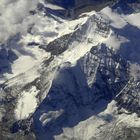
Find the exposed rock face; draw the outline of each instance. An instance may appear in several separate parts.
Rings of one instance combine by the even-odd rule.
[[[116,100],[120,109],[123,108],[127,110],[132,113],[137,113],[140,117],[140,83],[139,81],[135,81],[131,80],[129,82],[120,93],[116,98]]]
[[[40,45],[40,48],[42,48],[46,50],[46,51],[51,53],[51,55],[58,55],[62,53],[67,50],[68,46],[70,42],[69,39],[70,41],[71,35],[72,34],[69,34],[65,35],[59,38],[52,42],[51,42],[47,45]]]
[[[125,52],[123,47],[118,51],[105,44],[107,40],[112,34],[113,30],[118,33],[120,32],[127,37],[126,32],[129,31],[124,27],[114,29],[110,23],[111,19],[109,20],[100,13],[93,13],[95,14],[81,16],[82,23],[75,20],[72,22],[67,22],[67,24],[76,24],[75,28],[72,29],[65,33],[62,32],[62,35],[58,33],[62,27],[58,28],[56,27],[54,32],[50,31],[47,35],[43,32],[41,37],[45,37],[38,40],[38,33],[35,38],[37,39],[32,41],[34,37],[34,32],[32,31],[33,25],[29,26],[28,34],[26,43],[28,47],[34,48],[38,47],[50,56],[44,58],[36,67],[35,67],[19,74],[0,85],[0,140],[72,140],[139,140],[140,136],[139,134],[140,128],[139,122],[140,110],[140,82],[138,76],[134,77],[130,75],[131,63],[138,62],[139,56],[135,59],[131,57],[131,51],[129,62],[128,60],[127,53],[124,57]],[[51,18],[48,22],[51,23],[52,18],[54,21],[54,25],[58,23],[61,27],[61,23],[66,22],[66,20],[56,17],[57,10],[55,12],[47,7],[44,3],[39,3],[37,9],[34,11],[30,11],[31,14],[36,16],[37,13],[43,17],[43,23],[39,21],[39,26],[47,25],[46,24],[46,19],[44,23],[44,17]],[[12,63],[18,58],[13,51],[15,49],[11,48],[5,49],[3,45],[0,49],[0,56],[4,60],[0,60],[0,64],[5,60],[6,64]],[[75,1],[77,2],[70,12],[75,12],[76,16],[88,10],[90,1]],[[18,36],[7,41],[6,47],[16,46],[19,40]],[[117,1],[96,1],[98,10],[106,5],[116,2]],[[39,75],[31,81],[26,81],[26,79],[32,73],[32,69],[37,69]],[[66,15],[70,7],[64,7],[67,9],[60,10],[61,15]],[[55,37],[47,44],[43,39],[49,36],[49,37]],[[130,37],[134,36],[131,45],[138,39],[132,33]],[[29,111],[33,103],[35,103],[35,108],[33,105],[33,110]],[[5,63],[0,66],[0,70],[5,67]],[[35,90],[35,94],[31,92],[33,87]],[[60,3],[57,5],[64,5],[59,1],[54,1]],[[23,97],[26,95],[28,95],[25,101]],[[137,54],[139,54],[139,49],[137,49]],[[114,40],[118,43],[116,37]],[[20,113],[17,115],[17,109]],[[85,20],[83,16],[87,16]],[[94,6],[91,6],[92,11]],[[38,30],[43,29],[39,27]],[[115,14],[116,19],[117,14]]]
[[[129,65],[112,51],[103,45],[104,46],[96,46],[92,48],[90,53],[86,54],[84,57],[79,60],[75,67],[68,63],[63,64],[58,70],[56,78],[54,79],[50,90],[46,98],[39,107],[33,116],[35,125],[36,133],[39,140],[43,140],[43,134],[45,131],[44,135],[48,135],[48,139],[53,139],[54,135],[61,133],[63,127],[72,127],[76,125],[80,121],[85,120],[91,116],[94,111],[94,106],[102,100],[106,100],[106,102],[112,99],[115,95],[119,93],[128,81],[127,76],[128,78],[128,73],[127,69]],[[52,117],[55,113],[55,118]],[[104,104],[104,108],[105,106],[108,104]]]
[[[91,5],[96,6],[94,5],[99,6],[100,5],[101,7],[101,4],[106,3],[108,4],[112,2],[112,3],[116,1],[114,0],[108,0],[110,1],[104,0],[98,0],[100,1],[92,0],[70,0],[72,1],[64,0],[45,0],[47,1],[61,6],[67,8],[71,8],[75,9],[85,7]]]
[[[41,76],[30,83],[21,83],[23,84],[17,83],[13,84],[13,81],[18,81],[24,77],[25,77],[26,73],[23,73],[13,78],[1,85],[1,97],[2,103],[1,110],[3,110],[3,113],[1,127],[2,125],[1,137],[4,139],[10,138],[12,139],[15,135],[19,136],[20,135],[24,137],[21,139],[27,139],[25,135],[29,134],[34,140],[34,135],[32,134],[32,130],[34,130],[34,126],[32,120],[33,117],[31,113],[27,119],[20,118],[22,119],[18,121],[17,122],[15,114],[15,110],[18,104],[18,99],[22,97],[22,92],[27,91],[25,92],[30,92],[30,87],[31,89],[34,85],[40,92],[35,96],[37,96],[37,100],[38,104],[40,104],[48,92],[51,85],[52,79],[53,81],[53,76],[61,63],[61,60],[63,63],[63,60],[59,59],[64,56],[68,54],[67,53],[66,51],[72,55],[71,48],[76,46],[70,46],[76,41],[78,44],[81,40],[85,40],[88,42],[94,43],[94,37],[92,40],[92,34],[93,32],[95,36],[103,38],[107,38],[110,32],[109,26],[105,21],[101,21],[93,15],[93,16],[88,19],[83,25],[79,25],[74,31],[72,34],[69,34],[61,37],[57,39],[45,46],[39,45],[48,52],[51,52],[51,58],[43,62],[43,69],[40,70]],[[84,102],[89,102],[87,101],[83,101],[80,103],[85,104]],[[56,116],[56,117],[53,118],[56,119],[58,117],[56,112]],[[86,36],[87,32],[90,33],[88,36]],[[55,113],[51,115],[47,115],[52,117]],[[60,58],[59,57],[53,57],[55,56],[59,56],[60,54]],[[95,22],[94,25],[90,23]],[[10,82],[12,84],[9,86]],[[97,40],[95,37],[95,41]],[[90,29],[93,28],[92,30]],[[84,100],[86,99],[81,99]]]
[[[93,0],[70,0],[72,1],[64,0],[46,0],[46,2],[49,2],[60,6],[65,8],[65,12],[62,10],[56,12],[60,12],[60,15],[62,15],[66,17],[69,17],[73,19],[78,17],[81,14],[85,12],[89,12],[93,10],[98,11],[99,11],[104,8],[104,7],[108,5],[112,5],[116,3],[117,0],[97,0],[99,1]]]

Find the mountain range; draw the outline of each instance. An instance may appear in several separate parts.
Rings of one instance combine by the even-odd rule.
[[[140,42],[139,35],[140,37],[140,2],[137,0],[112,0],[108,1],[104,0],[99,1],[93,0],[86,1],[76,0],[71,1],[65,0],[39,0],[22,3],[24,0],[20,0],[19,3],[13,0],[9,1],[0,1],[0,23],[6,23],[0,26],[0,42],[0,133],[0,140],[92,140],[140,140],[140,50],[139,46]],[[3,13],[3,6],[6,9]],[[8,9],[15,9],[13,12]],[[21,8],[21,13],[18,12]]]

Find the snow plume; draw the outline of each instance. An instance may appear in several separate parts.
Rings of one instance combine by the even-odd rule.
[[[130,67],[130,76],[131,76],[135,79],[133,80],[137,80],[140,79],[140,65],[136,64],[131,64]]]
[[[19,32],[23,32],[25,29],[26,24],[27,26],[27,20],[26,22],[24,21],[25,19],[28,15],[30,10],[32,10],[36,7],[38,0],[0,0],[0,42],[2,42],[6,41],[9,37],[14,35]]]

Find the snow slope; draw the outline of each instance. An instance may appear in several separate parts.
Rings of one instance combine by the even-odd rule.
[[[29,117],[30,114],[35,111],[36,107],[37,107],[37,103],[36,96],[38,92],[39,91],[35,88],[37,87],[31,87],[33,88],[26,92],[24,90],[23,93],[22,92],[18,101],[16,110],[15,111],[15,115],[18,120],[21,120],[26,118]]]
[[[37,9],[35,10],[35,14],[28,14],[25,12],[22,23],[17,22],[13,14],[13,23],[7,18],[7,22],[13,28],[5,30],[3,38],[0,35],[0,39],[4,41],[0,44],[2,48],[4,43],[7,47],[6,50],[11,50],[16,54],[17,58],[12,62],[10,62],[11,74],[7,71],[1,74],[1,87],[2,101],[0,100],[3,109],[0,109],[0,113],[8,120],[3,127],[9,126],[11,128],[15,121],[19,122],[23,120],[33,119],[34,121],[35,128],[34,132],[39,140],[49,140],[53,139],[62,140],[76,139],[77,140],[95,140],[93,139],[102,140],[114,140],[119,137],[127,139],[128,132],[123,131],[125,128],[135,132],[137,137],[140,127],[140,122],[138,114],[135,112],[130,112],[125,108],[119,108],[122,104],[119,106],[114,98],[113,91],[122,88],[123,92],[122,84],[127,84],[127,78],[134,79],[138,84],[139,76],[139,69],[140,59],[139,55],[140,51],[139,47],[140,23],[140,13],[126,14],[120,13],[116,10],[112,10],[109,6],[98,12],[93,11],[91,12],[82,14],[78,19],[73,20],[67,19],[63,19],[54,15],[48,14]],[[112,90],[111,97],[104,90],[101,95],[97,92],[107,84],[111,85]],[[60,48],[67,48],[61,52],[52,54],[51,49],[47,52],[47,47],[52,45],[57,47],[55,51],[59,51]],[[18,31],[21,39],[10,41],[6,35],[14,36]],[[61,103],[66,102],[65,97],[69,95],[68,105],[65,109],[58,107],[62,105]],[[41,2],[49,8],[55,10],[61,8],[55,5],[48,4]],[[65,124],[65,121],[69,119],[74,122],[78,120],[76,124],[72,125]],[[122,103],[125,105],[128,100],[124,100],[130,97],[123,94]],[[76,65],[82,65],[81,68],[83,68],[84,74],[82,75]],[[101,49],[98,56],[94,51],[95,47]],[[78,105],[78,110],[73,104],[73,99],[75,104],[80,102],[82,104]],[[118,87],[113,87],[112,80],[116,84],[118,81]],[[68,110],[72,111],[67,116],[63,116]],[[83,57],[87,57],[83,61],[85,63],[79,63]],[[94,90],[94,83],[100,83]],[[97,98],[101,102],[93,103],[90,101],[96,101]],[[5,23],[4,19],[0,17],[0,22]],[[25,30],[20,30],[19,25],[23,26]],[[9,12],[7,8],[5,15],[8,16]],[[91,50],[96,55],[92,58]],[[60,125],[57,125],[61,122],[63,127],[59,129]],[[28,7],[27,11],[29,12],[33,8]],[[7,112],[9,113],[11,118],[7,118]],[[13,135],[9,132],[5,132],[12,137]],[[104,98],[105,95],[107,97],[101,101],[100,97]],[[18,30],[11,32],[11,30],[17,28]],[[93,91],[89,92],[86,86]],[[77,119],[79,114],[82,119]],[[104,48],[106,47],[110,49],[106,51]],[[78,92],[78,86],[82,88]],[[97,95],[92,97],[91,93]],[[88,108],[94,104],[92,109]],[[105,46],[102,50],[100,46]],[[68,81],[63,82],[63,78]],[[52,92],[56,96],[51,96]],[[15,14],[19,16],[16,10]],[[6,25],[3,25],[0,29],[4,26],[4,30]],[[60,102],[57,106],[54,104]],[[140,104],[136,102],[135,106]],[[76,81],[72,81],[74,77]],[[68,90],[64,89],[68,86]],[[59,98],[59,94],[63,96]],[[128,71],[130,72],[128,77]],[[22,131],[22,128],[18,129]],[[71,83],[68,85],[64,84]],[[69,70],[67,74],[67,69]],[[7,6],[11,7],[12,5]]]

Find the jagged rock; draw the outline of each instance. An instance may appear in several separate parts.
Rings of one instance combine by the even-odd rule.
[[[14,53],[20,53],[24,56],[26,56],[24,49],[16,52],[21,45],[27,49],[31,48],[35,49],[39,47],[43,51],[49,55],[40,60],[36,67],[34,67],[11,78],[4,82],[0,87],[0,140],[25,140],[29,139],[34,140],[64,140],[117,140],[135,140],[139,139],[139,135],[140,95],[140,87],[138,75],[134,77],[129,73],[131,63],[138,62],[139,55],[133,62],[122,54],[125,53],[123,45],[119,51],[106,45],[106,42],[111,35],[115,38],[116,43],[125,42],[123,37],[117,38],[119,36],[116,32],[121,32],[122,30],[126,30],[123,34],[127,33],[126,27],[132,27],[129,33],[135,28],[134,33],[130,36],[134,36],[132,44],[138,39],[134,34],[138,29],[132,25],[131,26],[119,27],[113,28],[110,24],[112,16],[109,20],[103,13],[85,14],[72,22],[65,17],[76,17],[83,12],[93,10],[91,9],[98,10],[107,5],[113,4],[117,1],[108,1],[98,1],[99,7],[89,6],[89,1],[84,1],[86,3],[81,3],[82,1],[76,1],[75,7],[66,7],[62,10],[53,10],[47,7],[47,3],[39,2],[36,9],[30,12],[29,18],[30,20],[30,16],[38,17],[42,22],[37,21],[39,26],[38,28],[33,24],[29,24],[27,31],[27,35],[20,36],[19,34],[9,39],[5,44],[1,46],[0,55],[0,64],[3,60],[7,61],[0,66],[1,67],[7,67],[7,63],[11,67],[13,62],[19,58]],[[32,69],[37,69],[36,77],[32,80],[26,80],[32,73]],[[44,28],[52,23],[53,19],[55,28],[48,32]],[[67,20],[68,31],[64,32],[58,33]],[[19,106],[20,108],[20,115],[15,114]],[[30,106],[35,103],[31,111],[29,111]],[[27,95],[28,99],[23,100],[23,97]],[[112,13],[112,15],[118,18],[116,13]],[[58,28],[56,25],[59,23],[62,27]],[[30,52],[31,56],[36,58],[37,53],[35,56]],[[131,124],[125,123],[130,120],[132,120]],[[56,17],[61,15],[64,19]],[[129,54],[133,53],[127,48]],[[138,55],[140,49],[136,49]],[[47,26],[45,22],[50,22]],[[75,24],[69,27],[69,24]],[[26,111],[23,109],[27,106]],[[110,34],[114,31],[114,35]],[[12,71],[8,66],[8,70]],[[21,41],[21,37],[24,39]]]
[[[127,110],[132,113],[137,113],[140,117],[140,83],[139,81],[135,81],[131,80],[129,82],[122,90],[116,98],[116,99],[119,109],[123,108]]]

